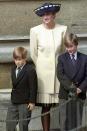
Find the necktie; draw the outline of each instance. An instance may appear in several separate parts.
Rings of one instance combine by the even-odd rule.
[[[19,76],[21,69],[21,67],[18,67],[17,70],[18,70],[17,74],[17,78]]]
[[[72,63],[75,67],[76,62],[74,53],[73,55],[72,53],[72,57],[71,61],[72,59]]]

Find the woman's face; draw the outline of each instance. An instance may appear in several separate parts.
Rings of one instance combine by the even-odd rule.
[[[50,12],[49,13],[45,13],[42,17],[43,23],[45,24],[49,24],[53,22],[55,18],[55,14],[54,14]]]

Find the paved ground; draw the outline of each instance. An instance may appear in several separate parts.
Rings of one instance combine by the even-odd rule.
[[[6,131],[6,123],[3,121],[1,121],[2,120],[6,120],[7,108],[10,104],[9,103],[9,99],[8,101],[3,99],[2,101],[0,98],[1,101],[0,102],[0,131]],[[59,124],[59,122],[58,117],[59,119],[58,112],[58,107],[57,109],[55,108],[53,109],[56,111],[52,112],[51,113],[51,129],[56,129],[54,130],[49,130],[52,131],[60,131],[58,130]],[[29,131],[42,131],[42,129],[41,120],[39,116],[38,118],[31,120],[29,126]],[[83,117],[82,124],[83,126],[87,125],[87,106],[84,106]],[[41,112],[41,108],[37,107],[36,107],[32,114],[32,117],[34,117],[38,115],[40,115]],[[81,131],[87,131],[87,128],[83,128],[85,129],[78,130]],[[52,108],[51,112],[53,110]],[[73,131],[75,131],[74,129]]]
[[[9,105],[10,107],[9,101],[1,101],[0,104],[0,131],[6,131],[6,124],[4,120],[6,120],[7,108]],[[32,130],[37,131],[41,131],[42,129],[41,120],[39,116],[38,118],[32,119],[30,122],[29,126],[29,130],[34,131]],[[52,111],[51,116],[51,128],[53,129],[57,129],[59,124],[58,123],[58,115],[57,111],[55,115]],[[33,118],[41,114],[41,108],[40,107],[36,107],[32,114],[32,116]],[[53,131],[60,131],[58,130],[50,130]],[[56,122],[55,120],[56,118]]]

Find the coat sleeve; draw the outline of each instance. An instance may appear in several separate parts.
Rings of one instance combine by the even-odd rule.
[[[58,58],[57,71],[57,76],[60,82],[60,85],[64,87],[66,89],[64,90],[70,91],[70,87],[72,84],[72,83],[69,79],[64,72],[63,64],[60,56]]]
[[[87,89],[87,56],[85,60],[86,61],[85,68],[84,66],[85,74],[85,78],[82,83],[81,83],[79,87],[82,91],[86,91]]]
[[[28,75],[29,81],[28,80],[29,84],[29,102],[31,103],[35,103],[36,102],[37,92],[37,77],[36,72],[34,67],[32,67],[29,72],[28,74],[29,76]]]
[[[68,31],[67,32],[67,27],[66,25],[62,33],[62,41],[61,48],[61,52],[59,53],[63,53],[65,50],[64,42],[65,36],[66,35]]]
[[[34,31],[32,27],[30,30],[30,54],[31,58],[34,62],[35,66],[36,64],[38,54],[37,45],[37,35],[35,31]]]

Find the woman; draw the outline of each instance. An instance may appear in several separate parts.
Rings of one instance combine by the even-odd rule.
[[[34,10],[37,15],[42,18],[42,24],[35,27],[31,28],[30,33],[30,47],[31,57],[33,60],[36,66],[36,68],[38,79],[38,88],[37,103],[42,106],[42,113],[44,113],[50,111],[50,106],[51,108],[52,104],[60,102],[59,101],[58,97],[59,89],[59,83],[56,74],[56,72],[57,58],[61,51],[62,53],[63,45],[63,41],[65,33],[66,33],[67,27],[62,25],[56,24],[55,21],[56,13],[59,12],[61,4],[46,3]],[[50,114],[48,114],[42,117],[42,119],[43,131],[49,131],[50,125]]]

